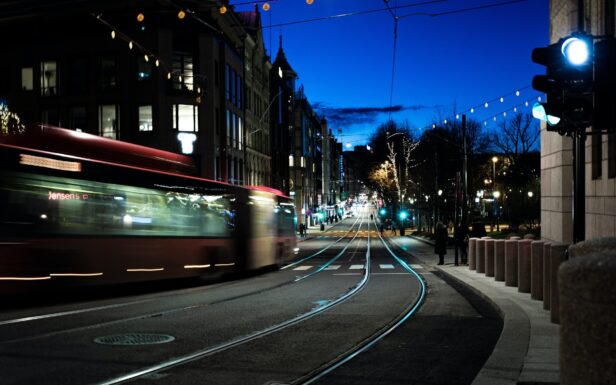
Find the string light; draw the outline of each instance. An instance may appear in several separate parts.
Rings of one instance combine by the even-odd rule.
[[[313,4],[314,0],[306,0],[306,3],[309,5]]]
[[[518,89],[516,92],[516,96],[519,97],[520,96],[520,92]]]
[[[470,111],[470,113],[474,113],[474,108],[471,108]]]
[[[143,13],[139,13],[137,16],[137,21],[139,22],[143,22],[144,18],[144,14]]]
[[[129,49],[131,49],[132,51],[133,46],[133,42],[131,41],[129,41]]]
[[[114,39],[115,39],[116,35],[116,34],[115,30],[112,30],[111,33],[111,38]]]
[[[222,4],[220,8],[219,7],[219,12],[220,14],[224,14],[227,13],[227,6],[226,8],[225,4]]]
[[[500,100],[501,103],[505,102],[504,101],[504,97],[501,97]]]
[[[488,102],[485,102],[484,107],[486,108],[490,107],[489,106]]]
[[[160,60],[156,59],[155,64],[156,67],[159,67],[159,61]]]
[[[145,62],[149,62],[149,58],[147,54],[143,56],[145,57],[144,58]]]
[[[270,7],[269,3],[265,2],[262,6],[262,8],[264,11],[268,11],[270,8]]]
[[[172,73],[168,72],[167,77],[168,80],[172,79],[171,78],[171,74]]]
[[[183,20],[185,18],[186,14],[184,10],[180,10],[177,15],[178,19]]]

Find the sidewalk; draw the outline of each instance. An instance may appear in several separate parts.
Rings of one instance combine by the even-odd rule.
[[[490,277],[477,273],[466,266],[454,266],[454,249],[448,247],[444,265],[437,267],[438,256],[434,254],[434,245],[428,240],[412,236],[393,236],[388,238],[431,269],[440,271],[470,288],[483,298],[494,305],[503,319],[504,324],[501,335],[491,355],[473,382],[473,385],[552,384],[559,384],[559,325],[550,322],[550,313],[543,309],[541,301],[532,300],[529,294],[519,293],[516,287],[508,287]]]

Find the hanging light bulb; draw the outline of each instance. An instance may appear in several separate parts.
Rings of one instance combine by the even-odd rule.
[[[160,60],[156,59],[155,64],[156,67],[159,67],[159,61]]]
[[[114,39],[115,39],[116,35],[116,34],[115,30],[112,30],[111,33],[111,38]]]
[[[446,118],[444,121],[444,124],[448,124],[446,123],[448,122]]]
[[[504,97],[501,97],[500,100],[501,103],[505,102],[504,101]]]
[[[143,13],[139,13],[137,16],[137,21],[139,22],[143,22],[144,18],[144,14]]]
[[[265,11],[268,11],[270,9],[270,5],[266,2],[262,5],[262,9]]]
[[[129,41],[129,49],[131,49],[132,51],[133,45],[132,41]]]
[[[484,106],[486,107],[484,108],[488,108],[489,105],[488,102],[485,102]]]
[[[172,79],[171,78],[171,74],[172,73],[168,72],[167,77],[168,80]]]
[[[181,74],[178,78],[178,79],[181,84],[182,80],[182,78]]]
[[[225,14],[227,11],[227,6],[226,8],[225,4],[222,4],[220,8],[219,9],[219,13],[221,14]]]
[[[470,112],[473,113],[474,113],[474,108],[471,108]]]
[[[309,5],[313,4],[314,0],[306,0],[306,3]]]
[[[526,101],[525,104],[526,107],[530,106],[529,105],[528,101]]]
[[[144,60],[147,62],[149,62],[149,58],[147,54],[145,55],[144,56]]]
[[[177,15],[178,19],[182,20],[183,19],[185,18],[186,14],[184,10],[180,10]]]
[[[514,107],[514,112],[517,112],[517,107]]]
[[[520,92],[518,89],[516,92],[516,96],[520,97],[518,96],[520,96]]]
[[[503,112],[503,116],[506,117],[507,116],[507,112]]]
[[[459,118],[459,114],[456,114],[456,120],[460,119]]]
[[[435,129],[436,127],[435,123],[434,125],[433,123],[432,128]]]

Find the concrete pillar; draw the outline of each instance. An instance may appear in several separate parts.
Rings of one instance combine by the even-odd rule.
[[[577,253],[575,258],[569,260],[562,264],[558,273],[560,285],[559,289],[560,303],[560,381],[561,385],[594,384],[616,384],[616,311],[616,272],[616,249],[607,250],[586,254]]]
[[[569,259],[578,257],[582,255],[587,255],[593,253],[604,251],[616,250],[616,238],[612,237],[607,237],[603,238],[600,238],[583,241],[570,246],[569,245],[568,252]]]
[[[476,269],[477,273],[485,273],[485,239],[478,239],[476,245]]]
[[[530,293],[531,289],[531,246],[532,240],[528,239],[519,240],[518,247],[518,291],[522,293]]]
[[[494,241],[494,275],[496,281],[505,281],[505,240],[500,239]]]
[[[494,277],[495,273],[494,272],[494,249],[495,239],[485,239],[485,271],[486,277]]]
[[[531,298],[537,300],[543,300],[543,251],[544,241],[533,241],[531,244]]]
[[[551,270],[550,267],[551,249],[552,243],[546,242],[543,246],[543,310],[550,310],[550,274]]]
[[[469,264],[469,269],[471,270],[475,270],[476,268],[476,243],[478,238],[473,237],[469,239],[469,248],[468,252]]]
[[[518,240],[505,240],[505,286],[517,286],[517,281],[518,275],[517,270],[518,248]]]
[[[550,258],[550,302],[551,322],[555,323],[559,323],[559,304],[558,271],[559,266],[560,268],[561,263],[565,261],[565,253],[568,245],[560,243],[556,243],[551,245]]]

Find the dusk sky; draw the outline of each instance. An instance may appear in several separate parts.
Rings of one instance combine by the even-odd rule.
[[[544,68],[531,62],[532,48],[547,45],[549,40],[548,0],[388,0],[316,0],[310,6],[303,0],[278,0],[270,2],[271,10],[262,13],[265,45],[274,60],[279,45],[279,35],[283,36],[283,46],[287,59],[299,76],[298,84],[303,84],[308,101],[328,119],[330,130],[346,145],[363,145],[377,126],[389,118],[390,96],[392,109],[391,118],[397,121],[407,121],[416,132],[436,121],[455,118],[455,112],[467,113],[467,117],[487,122],[486,130],[494,130],[498,123],[492,119],[496,114],[502,122],[503,111],[513,115],[513,108],[528,100],[531,106],[539,94],[530,87],[533,75],[544,72]],[[393,94],[391,94],[392,66],[394,55],[394,13],[399,17],[395,62]],[[292,24],[287,23],[344,14],[350,14],[380,9],[384,11]],[[249,10],[253,5],[232,1],[238,11]],[[471,114],[470,108],[481,106]],[[487,109],[483,106],[486,101],[490,102]]]

